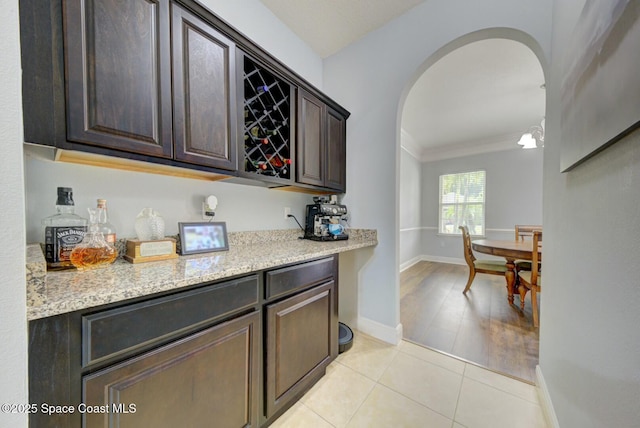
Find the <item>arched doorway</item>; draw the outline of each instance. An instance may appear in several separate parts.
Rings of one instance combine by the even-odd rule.
[[[443,173],[458,173],[481,169],[488,174],[486,193],[494,192],[493,198],[486,200],[486,236],[498,239],[511,239],[513,225],[526,220],[542,224],[542,156],[540,152],[525,154],[517,148],[518,138],[529,126],[538,125],[545,115],[544,61],[537,43],[524,33],[509,29],[489,29],[466,35],[446,45],[425,61],[406,88],[400,104],[398,119],[401,136],[399,199],[399,216],[400,304],[400,314],[405,339],[461,358],[491,369],[533,381],[537,362],[538,331],[527,323],[530,313],[523,313],[508,305],[502,278],[478,278],[470,296],[462,295],[467,269],[462,265],[462,249],[460,236],[448,236],[439,226],[438,176]],[[510,209],[510,201],[519,196],[517,183],[508,191],[495,186],[496,176],[511,177],[517,170],[538,169],[523,182],[523,188],[539,186],[539,196],[520,209]],[[502,207],[498,216],[488,205]],[[410,266],[409,279],[404,269]]]

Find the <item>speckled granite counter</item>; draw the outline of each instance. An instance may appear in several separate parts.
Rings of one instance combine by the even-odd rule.
[[[319,242],[297,239],[301,231],[294,229],[285,230],[229,233],[229,251],[178,257],[172,260],[137,264],[131,264],[120,258],[112,265],[106,268],[83,272],[75,271],[46,272],[46,264],[40,246],[36,244],[27,246],[27,316],[29,320],[41,318],[143,296],[187,286],[211,281],[338,253],[377,245],[377,234],[375,230],[361,229],[349,229],[350,240],[334,242]]]

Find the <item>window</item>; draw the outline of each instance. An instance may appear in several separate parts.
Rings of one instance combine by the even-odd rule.
[[[459,226],[466,225],[471,235],[478,235],[483,236],[485,231],[485,185],[486,171],[475,171],[465,173],[441,175],[439,181],[439,234],[460,234]]]

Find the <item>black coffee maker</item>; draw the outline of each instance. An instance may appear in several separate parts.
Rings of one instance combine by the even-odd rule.
[[[305,228],[304,238],[317,241],[326,241],[345,240],[349,237],[342,222],[347,214],[347,207],[330,201],[329,197],[313,197],[314,204],[306,205]]]

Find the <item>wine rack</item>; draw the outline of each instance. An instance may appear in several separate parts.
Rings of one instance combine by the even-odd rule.
[[[248,57],[244,56],[243,72],[244,94],[244,128],[243,132],[244,142],[244,171],[264,176],[290,180],[292,175],[291,115],[291,86]]]

